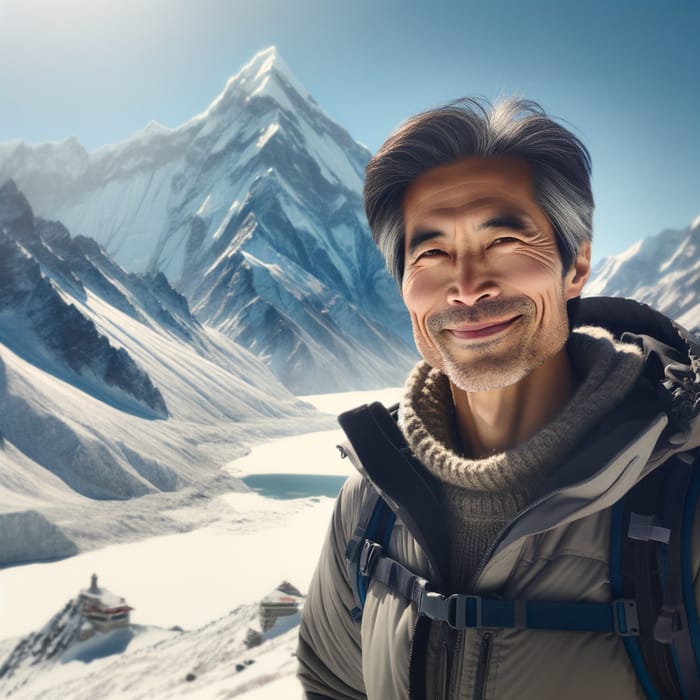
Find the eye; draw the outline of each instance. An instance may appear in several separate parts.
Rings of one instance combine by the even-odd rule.
[[[436,257],[447,254],[444,250],[433,248],[432,249],[428,249],[420,252],[416,255],[415,260],[418,260],[424,258],[429,258]]]
[[[512,236],[499,236],[491,241],[489,247],[505,245],[511,243],[516,243],[520,241],[520,239],[516,237]]]

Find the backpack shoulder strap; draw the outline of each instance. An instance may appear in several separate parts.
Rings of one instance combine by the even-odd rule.
[[[348,437],[356,457],[362,465],[361,471],[417,542],[427,559],[431,579],[438,588],[449,578],[449,540],[445,524],[441,516],[442,511],[435,479],[418,462],[408,446],[401,430],[397,424],[397,407],[391,412],[379,403],[368,404],[339,415],[338,421]]]
[[[638,636],[624,638],[624,642],[640,682],[650,700],[700,697],[699,647],[700,637],[693,585],[691,540],[692,526],[700,489],[700,462],[693,462],[691,455],[680,455],[641,480],[613,509],[611,529],[610,572],[613,598],[631,598],[636,599],[640,632]]]
[[[696,455],[695,460],[690,460],[690,468],[691,474],[682,512],[681,527],[681,535],[678,551],[680,562],[681,599],[685,615],[683,619],[683,648],[678,644],[679,663],[681,667],[682,685],[687,698],[700,697],[700,620],[695,593],[695,577],[693,543],[693,529],[700,496],[700,455]]]
[[[369,551],[376,551],[373,547],[385,548],[388,543],[396,516],[368,476],[365,464],[361,462],[360,467],[368,486],[367,495],[361,506],[353,534],[345,550],[346,563],[356,605],[349,613],[354,622],[360,622],[370,579],[369,572]],[[367,431],[368,424],[361,414],[368,411],[366,405],[342,415],[341,423],[355,451],[358,443],[365,446],[385,437],[375,431]],[[397,420],[398,404],[387,410],[393,420]],[[367,454],[366,447],[361,450],[363,455]],[[340,453],[345,456],[343,446]]]
[[[354,622],[360,622],[370,578],[370,552],[374,550],[368,544],[384,548],[388,543],[396,516],[381,496],[371,488],[371,495],[367,497],[363,503],[353,535],[346,548],[345,554],[350,582],[355,600],[355,607],[349,613]]]

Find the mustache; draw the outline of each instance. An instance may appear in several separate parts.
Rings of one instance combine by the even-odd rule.
[[[520,315],[526,315],[530,313],[534,303],[527,299],[507,299],[495,298],[482,300],[473,306],[457,306],[433,314],[426,319],[426,326],[430,332],[438,332],[446,328],[467,325],[487,323],[492,320],[499,320]]]

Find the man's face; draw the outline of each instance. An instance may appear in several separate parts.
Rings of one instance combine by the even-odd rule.
[[[586,243],[571,269],[564,275],[553,228],[534,198],[531,173],[526,163],[516,159],[467,158],[454,164],[430,170],[414,181],[407,190],[403,202],[405,229],[405,266],[401,292],[411,317],[416,345],[427,362],[445,373],[454,385],[465,391],[485,391],[514,384],[561,351],[569,333],[566,300],[578,296],[588,276],[590,248]]]

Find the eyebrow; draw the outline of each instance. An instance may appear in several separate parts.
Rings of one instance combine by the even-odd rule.
[[[503,214],[492,217],[479,225],[478,229],[497,228],[507,227],[522,231],[527,228],[527,224],[519,214]]]

